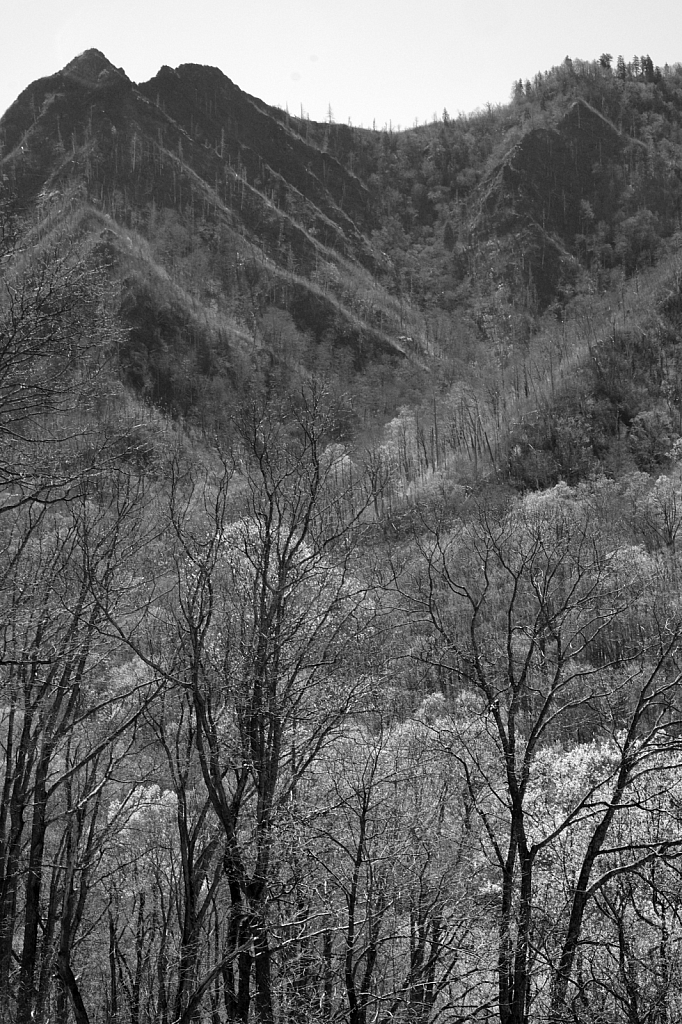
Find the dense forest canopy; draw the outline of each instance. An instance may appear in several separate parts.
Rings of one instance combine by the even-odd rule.
[[[309,122],[247,96],[216,69],[185,65],[137,86],[96,51],[26,89],[0,123],[0,1017],[14,1024],[311,1024],[464,1024],[672,1024],[682,1013],[682,602],[682,449],[681,334],[682,66],[658,68],[649,56],[573,60],[513,86],[510,104],[401,131]]]

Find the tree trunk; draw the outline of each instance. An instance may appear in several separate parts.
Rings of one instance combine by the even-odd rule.
[[[69,963],[63,959],[61,953],[57,955],[56,964],[56,969],[62,983],[68,991],[71,1001],[73,1007],[76,1024],[91,1024],[76,981]]]
[[[49,743],[42,754],[36,775],[33,803],[33,816],[28,871],[25,896],[25,921],[17,1006],[17,1024],[31,1024],[34,995],[34,979],[37,959],[38,933],[40,917],[40,902],[47,802],[46,781],[53,748]]]

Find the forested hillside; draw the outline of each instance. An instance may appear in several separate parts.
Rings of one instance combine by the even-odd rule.
[[[513,88],[509,105],[402,130],[311,123],[244,94],[217,69],[186,65],[137,86],[95,50],[25,90],[0,122],[0,1019],[15,1024],[323,1024],[493,1024],[672,1024],[682,1014],[682,447],[681,334],[682,68],[656,68],[649,57],[569,61]]]

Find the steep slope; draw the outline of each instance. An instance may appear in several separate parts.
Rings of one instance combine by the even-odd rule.
[[[503,216],[529,218],[570,245],[585,225],[585,204],[589,202],[593,219],[611,221],[621,204],[623,158],[629,144],[606,118],[579,98],[555,126],[531,129],[507,155],[490,177],[483,199],[485,213],[492,217],[497,213],[497,227],[506,228]]]
[[[165,66],[153,80],[137,88],[98,51],[90,49],[57,74],[33,83],[17,100],[2,119],[3,166],[23,202],[34,200],[41,188],[56,184],[78,171],[87,179],[90,197],[114,204],[120,191],[129,207],[139,209],[153,199],[160,205],[170,203],[181,210],[189,205],[197,215],[208,214],[212,203],[232,202],[236,193],[245,222],[265,219],[268,206],[276,208],[282,219],[298,222],[320,238],[322,244],[372,265],[372,257],[360,230],[370,225],[369,192],[335,160],[277,121],[270,110],[240,91],[217,69],[186,65],[175,71]],[[304,251],[315,246],[290,227],[292,239]]]
[[[307,122],[244,93],[218,69],[191,65],[163,69],[139,86],[92,49],[26,90],[0,120],[1,174],[23,210],[48,233],[58,229],[76,245],[84,238],[109,266],[119,287],[124,339],[119,348],[122,378],[148,403],[179,417],[213,421],[254,378],[275,390],[288,375],[322,373],[354,398],[354,415],[370,435],[408,405],[415,411],[416,462],[427,474],[446,463],[436,403],[453,388],[467,397],[454,438],[466,437],[475,465],[486,450],[499,478],[538,482],[540,473],[511,465],[506,450],[518,450],[520,459],[555,442],[537,436],[525,445],[526,426],[542,407],[554,406],[557,367],[574,377],[589,347],[613,336],[612,309],[627,307],[627,281],[676,256],[675,234],[682,224],[682,74],[674,69],[648,79],[635,69],[620,77],[596,62],[564,64],[520,88],[508,106],[394,133]],[[550,472],[576,477],[612,449],[608,430],[574,470],[552,451]],[[618,399],[613,419],[626,432],[647,409],[648,393],[620,416]],[[565,325],[577,324],[571,342]]]
[[[556,298],[558,289],[575,278],[580,268],[579,240],[591,232],[596,224],[612,227],[617,213],[623,206],[623,195],[627,182],[627,163],[630,152],[637,144],[625,139],[612,123],[582,99],[577,99],[556,124],[529,129],[493,169],[482,185],[479,212],[473,223],[474,232],[485,237],[495,236],[508,249],[515,266],[510,267],[513,285],[522,293],[530,291],[535,302],[543,309]]]
[[[27,209],[46,196],[80,182],[83,199],[153,242],[161,218],[164,231],[171,222],[159,212],[170,211],[193,251],[204,246],[214,257],[209,281],[204,272],[196,274],[199,301],[210,304],[216,291],[247,293],[256,316],[269,304],[290,310],[298,328],[320,340],[331,334],[364,359],[380,353],[401,355],[400,330],[390,296],[378,294],[373,272],[377,263],[366,237],[373,224],[368,189],[333,157],[300,136],[281,116],[241,91],[217,69],[186,65],[174,71],[164,67],[152,81],[138,87],[96,50],[87,51],[53,76],[32,83],[1,120],[2,170],[22,206]],[[360,301],[361,293],[375,291],[372,303]]]

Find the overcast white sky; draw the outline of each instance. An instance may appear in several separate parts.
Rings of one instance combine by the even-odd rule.
[[[150,79],[162,64],[200,63],[217,66],[241,88],[271,104],[287,105],[293,114],[303,108],[314,120],[324,120],[330,104],[335,120],[380,127],[389,122],[403,127],[430,119],[447,107],[450,115],[509,100],[512,83],[561,62],[566,55],[592,60],[606,51],[627,57],[649,53],[656,65],[682,61],[682,4],[677,0],[661,0],[651,7],[639,0],[372,0],[51,0],[0,0],[0,115],[30,82],[59,70],[83,49],[97,47],[136,83]]]

